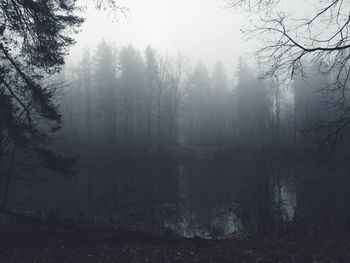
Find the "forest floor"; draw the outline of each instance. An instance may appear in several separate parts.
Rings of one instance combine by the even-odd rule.
[[[142,233],[123,232],[113,231],[109,232],[104,231],[100,232],[86,230],[80,231],[67,231],[42,227],[34,227],[26,229],[2,229],[0,235],[0,263],[38,262],[55,262],[59,263],[78,262],[90,263],[95,262],[165,262],[235,262],[239,263],[250,262],[260,263],[275,262],[285,263],[330,262],[350,262],[350,242],[344,240],[312,241],[294,241],[280,240],[259,242],[241,238],[230,240],[219,240],[189,239],[167,236],[159,236]]]

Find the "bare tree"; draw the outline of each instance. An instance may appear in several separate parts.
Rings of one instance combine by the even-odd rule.
[[[296,75],[304,76],[304,68],[307,63],[311,62],[314,70],[321,74],[329,75],[329,83],[318,89],[327,96],[327,107],[342,112],[337,120],[319,124],[318,127],[326,131],[326,141],[334,144],[343,130],[350,124],[350,107],[348,96],[350,69],[350,35],[349,31],[350,15],[350,2],[342,0],[315,0],[313,15],[301,17],[286,12],[286,1],[280,0],[227,0],[228,7],[241,8],[255,18],[248,28],[241,30],[250,38],[259,38],[264,45],[257,50],[258,61],[267,68],[266,76],[283,76],[287,78],[292,78]]]
[[[179,55],[177,59],[171,64],[174,64],[170,68],[169,76],[170,80],[170,94],[171,100],[169,112],[169,126],[168,137],[170,142],[176,142],[177,136],[176,132],[177,130],[179,116],[184,97],[188,91],[188,90],[192,84],[194,77],[188,64],[188,59],[183,56]]]

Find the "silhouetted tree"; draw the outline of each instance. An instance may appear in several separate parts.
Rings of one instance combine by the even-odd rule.
[[[232,125],[230,117],[231,114],[229,105],[231,101],[230,100],[230,95],[228,89],[228,82],[225,70],[221,62],[218,62],[215,66],[211,78],[211,103],[211,108],[210,112],[212,116],[211,117],[212,128],[213,130],[212,135],[213,139],[212,143],[216,145],[220,145],[227,144],[230,136]]]
[[[188,127],[188,134],[189,142],[193,144],[204,144],[209,142],[211,122],[209,113],[210,109],[210,80],[209,73],[206,67],[201,63],[197,63],[197,64],[194,70],[194,79],[190,90],[187,97]]]
[[[146,133],[147,120],[144,114],[147,107],[144,98],[146,97],[147,91],[145,81],[145,66],[143,61],[139,52],[130,45],[126,48],[123,48],[120,52],[119,58],[120,76],[120,81],[121,89],[120,93],[123,113],[123,138],[125,143],[133,143],[137,141],[140,142],[142,135],[143,137]]]
[[[50,84],[46,77],[59,71],[64,62],[64,58],[70,45],[74,43],[68,32],[74,30],[84,21],[75,15],[76,7],[75,1],[68,0],[32,1],[6,0],[0,2],[0,55],[1,59],[0,72],[0,162],[11,144],[19,148],[35,151],[48,168],[49,167],[59,172],[69,173],[72,164],[72,160],[65,159],[44,148],[50,137],[50,133],[60,128],[61,118],[55,99],[59,86]]]
[[[258,79],[256,75],[241,58],[239,63],[237,76],[238,78],[237,85],[235,88],[235,100],[237,119],[237,128],[239,129],[238,138],[240,142],[260,144],[264,143],[266,137],[268,118],[268,101],[266,85],[263,81]]]
[[[320,86],[327,95],[327,107],[340,112],[338,118],[324,123],[320,123],[319,128],[325,132],[327,140],[333,145],[350,123],[350,107],[348,99],[348,93],[350,69],[350,46],[349,29],[350,21],[349,17],[350,7],[346,1],[332,0],[327,1],[315,0],[309,15],[301,18],[296,18],[287,14],[281,0],[227,0],[228,7],[240,7],[249,12],[252,24],[244,30],[248,37],[258,38],[263,46],[256,52],[260,62],[267,70],[267,75],[272,76],[276,75],[289,78],[298,74],[304,77],[309,61],[313,61],[313,71],[323,75],[330,75],[328,85]]]
[[[270,128],[271,142],[273,143],[277,143],[277,145],[280,141],[281,123],[281,112],[282,94],[281,87],[279,82],[277,78],[272,78],[267,81],[268,83],[268,92],[269,106],[268,104],[269,110],[269,122]]]
[[[90,53],[88,49],[85,49],[83,55],[80,65],[78,75],[79,73],[79,85],[81,85],[84,90],[85,94],[85,103],[83,103],[85,110],[85,121],[86,139],[87,143],[91,143],[92,135],[91,137],[93,127],[92,126],[92,120],[94,119],[93,114],[93,97],[92,82],[93,80]]]
[[[94,75],[94,80],[95,86],[97,93],[98,98],[97,105],[98,114],[100,122],[100,139],[106,144],[111,144],[113,145],[116,141],[116,118],[117,108],[116,93],[117,87],[116,78],[115,57],[114,53],[113,48],[104,41],[101,41],[97,47],[97,50],[94,59],[95,64]]]
[[[158,70],[157,59],[155,50],[148,46],[145,52],[146,58],[146,82],[147,94],[145,98],[146,107],[147,131],[147,139],[149,145],[154,142],[156,130],[155,132],[155,124],[156,118],[155,114],[156,110],[156,98],[157,78]]]

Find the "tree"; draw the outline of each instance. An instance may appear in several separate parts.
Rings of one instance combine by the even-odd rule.
[[[80,64],[79,71],[79,85],[81,85],[85,92],[85,119],[86,139],[87,143],[91,143],[92,123],[92,116],[93,112],[92,108],[93,106],[92,99],[92,71],[91,64],[90,51],[86,48],[83,53],[83,56]]]
[[[235,93],[235,102],[237,118],[236,124],[238,129],[239,142],[261,144],[266,140],[266,135],[268,119],[268,110],[267,91],[265,82],[257,77],[252,70],[242,58],[239,60],[239,66],[237,74],[238,80],[234,91]]]
[[[70,138],[69,144],[73,149],[73,145],[81,146],[83,141],[82,140],[84,132],[82,128],[84,125],[83,119],[84,111],[84,97],[80,94],[82,94],[84,88],[81,84],[80,76],[78,67],[66,67],[58,74],[58,83],[69,83],[69,85],[64,85],[63,90],[64,95],[61,101],[62,106],[60,112],[64,121],[62,124],[62,129],[60,129],[60,134],[63,134],[66,138]]]
[[[210,109],[210,100],[211,102],[210,93],[210,80],[209,73],[206,67],[200,62],[198,62],[194,70],[194,77],[192,85],[187,95],[187,108],[188,114],[187,118],[188,134],[189,142],[195,144],[207,144],[209,141],[211,129],[210,116],[208,113]]]
[[[329,79],[324,75],[314,74],[309,68],[304,70],[307,71],[307,79],[298,78],[294,80],[292,86],[295,93],[294,96],[294,101],[297,129],[300,135],[303,135],[303,141],[306,142],[321,141],[322,144],[326,138],[322,138],[322,130],[318,129],[319,126],[336,119],[339,112],[333,110],[333,108],[328,108],[327,98],[319,90],[328,85]]]
[[[305,75],[304,68],[311,61],[314,70],[321,74],[331,75],[331,80],[327,86],[322,88],[328,97],[328,105],[342,112],[337,119],[324,123],[318,127],[326,131],[327,140],[333,144],[338,139],[339,135],[350,123],[350,106],[348,98],[349,94],[350,60],[350,34],[349,30],[350,20],[349,14],[350,6],[347,1],[339,0],[314,1],[313,15],[299,18],[294,15],[287,15],[285,1],[281,0],[227,0],[228,7],[241,7],[252,15],[260,13],[249,27],[245,31],[249,37],[258,37],[264,45],[258,50],[257,54],[261,64],[267,67],[267,75],[293,77],[297,74]]]
[[[113,48],[104,41],[101,41],[97,47],[96,54],[94,58],[95,61],[94,80],[98,98],[98,110],[101,122],[101,138],[103,138],[103,142],[106,144],[112,143],[113,145],[116,141],[116,113],[117,109],[116,104],[116,80],[115,57],[113,52]]]
[[[163,100],[165,92],[168,86],[168,69],[170,65],[169,58],[167,57],[157,56],[156,65],[157,65],[156,76],[156,91],[155,89],[156,95],[155,94],[156,100],[156,119],[157,133],[157,137],[158,151],[160,152],[162,149],[164,139],[163,138],[164,115],[163,110],[164,104],[164,100]]]
[[[177,143],[178,139],[178,126],[180,111],[182,107],[184,97],[192,85],[194,77],[188,64],[188,59],[181,55],[180,55],[175,59],[170,62],[168,72],[168,82],[169,86],[167,90],[164,98],[165,102],[164,104],[165,108],[164,110],[167,114],[167,119],[166,123],[167,131],[167,142],[171,144]]]
[[[144,99],[146,94],[145,79],[145,66],[139,51],[137,51],[131,44],[127,47],[122,49],[119,56],[120,78],[121,91],[120,95],[122,102],[122,109],[124,118],[123,123],[124,130],[123,133],[125,143],[133,143],[140,140],[143,135],[146,134],[146,119],[144,114],[145,112],[145,103]]]
[[[52,150],[50,143],[54,133],[61,128],[62,116],[57,99],[63,89],[63,85],[54,81],[53,76],[60,71],[64,63],[64,58],[69,48],[74,42],[72,35],[85,20],[77,15],[80,9],[76,0],[1,0],[0,5],[0,185],[7,174],[2,208],[5,208],[9,186],[11,179],[21,164],[29,162],[30,164],[37,163],[42,167],[47,168],[53,171],[68,175],[72,174],[74,165],[77,158],[69,158],[61,156]],[[98,8],[110,7],[114,10],[128,11],[124,8],[118,6],[114,0],[93,0]],[[46,173],[33,173],[37,177],[46,177]],[[31,174],[26,168],[25,175]]]
[[[229,136],[230,131],[229,114],[229,102],[228,82],[225,70],[221,62],[218,62],[215,66],[211,78],[211,106],[211,121],[213,129],[213,143],[218,144],[223,144],[227,143]]]
[[[147,92],[145,100],[146,106],[147,131],[147,139],[148,145],[152,143],[154,139],[155,120],[156,94],[158,68],[156,51],[149,46],[145,50],[146,62],[146,86]]]
[[[182,109],[184,97],[192,83],[193,78],[188,63],[188,59],[181,55],[179,55],[175,60],[167,56],[162,56],[158,54],[153,50],[149,48],[146,51],[146,63],[147,93],[146,100],[151,106],[147,107],[151,112],[151,118],[153,130],[160,151],[164,143],[165,144],[173,144],[178,142],[178,137],[180,113],[181,109]]]
[[[69,35],[69,31],[74,30],[82,23],[83,19],[74,14],[77,8],[75,1],[69,0],[31,1],[5,0],[0,2],[0,101],[0,165],[3,157],[7,152],[10,146],[34,151],[48,167],[60,172],[69,173],[72,161],[64,158],[44,148],[52,132],[60,128],[61,116],[55,98],[60,86],[51,84],[46,77],[58,72],[64,63],[64,57],[67,52],[67,48],[75,42]]]
[[[280,141],[280,135],[281,113],[281,87],[277,77],[275,78],[271,78],[269,81],[268,89],[269,105],[269,122],[272,136],[271,141],[277,143],[281,142]]]

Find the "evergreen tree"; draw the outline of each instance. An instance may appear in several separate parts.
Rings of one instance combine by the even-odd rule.
[[[85,121],[86,141],[87,143],[91,143],[92,137],[92,135],[91,137],[93,127],[92,126],[92,120],[97,116],[93,116],[93,112],[94,106],[93,100],[92,79],[92,70],[91,63],[90,52],[87,48],[83,52],[83,56],[79,66],[79,83],[82,87],[84,91],[85,94],[83,95],[84,99],[83,106],[85,109]]]
[[[117,89],[115,63],[115,58],[113,48],[104,41],[101,41],[97,47],[97,49],[94,60],[95,62],[94,81],[98,97],[97,107],[99,114],[100,118],[97,118],[101,121],[100,126],[100,137],[104,143],[108,144],[112,143],[112,146],[116,141],[116,115],[117,111],[116,100],[116,91]]]
[[[221,145],[227,143],[230,135],[231,124],[230,121],[229,102],[230,104],[229,98],[230,98],[227,86],[228,86],[228,82],[224,67],[219,61],[215,66],[211,78],[211,112],[212,132],[212,143]]]
[[[145,96],[147,127],[147,140],[149,144],[153,142],[155,137],[156,131],[155,123],[156,113],[156,92],[157,86],[158,68],[156,51],[148,46],[145,52],[146,58],[146,98]]]
[[[258,79],[254,71],[240,58],[237,75],[237,84],[235,88],[235,101],[237,121],[236,125],[239,130],[237,139],[241,142],[259,144],[264,143],[267,135],[268,113],[268,100],[266,84],[263,80]]]
[[[55,131],[60,127],[61,116],[55,99],[59,86],[46,81],[45,77],[59,71],[64,63],[64,57],[67,52],[67,48],[75,42],[67,33],[77,28],[84,21],[74,14],[77,8],[75,1],[69,0],[27,1],[10,0],[0,1],[0,106],[0,165],[4,155],[9,152],[9,147],[24,149],[36,152],[43,162],[45,166],[64,173],[70,173],[72,160],[65,159],[46,149],[45,146],[49,140],[51,131]]]
[[[210,109],[210,82],[209,73],[206,67],[201,63],[197,63],[194,72],[194,79],[190,91],[188,95],[188,136],[190,142],[196,144],[207,143],[209,137],[210,129],[208,129],[210,126],[210,118],[208,112]]]
[[[123,134],[125,143],[131,143],[143,141],[142,138],[146,132],[147,128],[147,119],[145,115],[146,104],[145,99],[147,93],[145,81],[145,65],[139,52],[130,45],[128,47],[121,50],[119,58],[120,76],[121,93],[120,93],[124,118],[123,123],[124,130]]]

